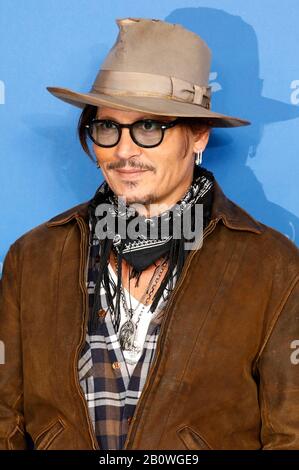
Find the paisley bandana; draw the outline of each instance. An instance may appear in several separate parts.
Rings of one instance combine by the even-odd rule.
[[[105,180],[99,187],[89,205],[89,218],[91,231],[100,239],[100,256],[99,271],[95,289],[93,312],[89,322],[90,332],[95,331],[98,319],[97,314],[98,310],[102,308],[99,294],[101,285],[105,286],[109,307],[114,311],[113,300],[116,294],[116,331],[118,331],[120,316],[120,307],[121,267],[123,258],[133,267],[131,277],[136,277],[137,284],[142,271],[162,258],[168,260],[168,270],[161,284],[154,297],[150,311],[154,311],[164,290],[170,280],[170,290],[172,285],[171,281],[175,271],[178,279],[189,250],[184,247],[187,240],[190,244],[190,239],[186,240],[182,227],[183,219],[190,221],[190,233],[196,233],[198,214],[195,209],[197,204],[202,204],[203,216],[201,227],[204,231],[210,219],[213,197],[214,175],[203,167],[195,166],[192,183],[184,195],[175,205],[158,215],[148,218],[137,213],[135,205],[127,206],[124,200],[116,197]],[[111,250],[117,255],[119,268],[117,286],[114,285],[109,275],[108,267]],[[101,210],[104,206],[106,211]]]

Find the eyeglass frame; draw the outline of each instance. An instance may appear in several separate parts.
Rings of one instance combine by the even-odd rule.
[[[173,127],[178,124],[183,122],[185,119],[180,117],[170,122],[160,121],[153,119],[141,119],[129,124],[122,124],[112,120],[113,119],[97,119],[95,118],[91,119],[90,124],[86,124],[85,127],[90,138],[97,146],[105,148],[111,148],[116,146],[119,142],[121,138],[123,128],[129,128],[130,136],[134,143],[139,146],[145,148],[153,148],[159,146],[162,142],[164,138],[165,132],[168,129]],[[161,128],[162,132],[161,140],[157,144],[151,145],[143,145],[136,141],[133,134],[132,127],[139,123],[143,123],[145,122],[154,122],[159,124]],[[100,144],[96,142],[91,133],[91,124],[99,122],[104,122],[108,121],[112,123],[117,127],[119,136],[115,144],[111,145],[106,145]]]

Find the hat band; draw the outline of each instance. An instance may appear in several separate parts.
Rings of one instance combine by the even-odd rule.
[[[128,96],[157,97],[162,98],[199,105],[207,109],[210,109],[211,86],[200,86],[175,77],[162,75],[137,72],[129,72],[106,70],[100,70],[90,92],[93,93],[101,93],[114,96]]]

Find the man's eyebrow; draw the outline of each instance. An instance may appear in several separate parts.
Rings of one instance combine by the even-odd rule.
[[[147,115],[145,115],[139,118],[132,122],[136,122],[136,121],[148,119],[153,120],[164,122],[169,120],[169,118],[163,116],[151,117]],[[117,119],[108,115],[104,114],[103,116],[96,116],[96,119],[105,119],[113,121],[118,122]]]

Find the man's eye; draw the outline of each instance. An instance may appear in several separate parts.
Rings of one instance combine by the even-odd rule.
[[[112,121],[106,120],[105,121],[101,123],[101,127],[104,129],[112,129],[116,127],[114,123]]]
[[[157,122],[153,121],[144,121],[142,124],[142,130],[149,131],[155,130],[159,128],[159,124]]]

